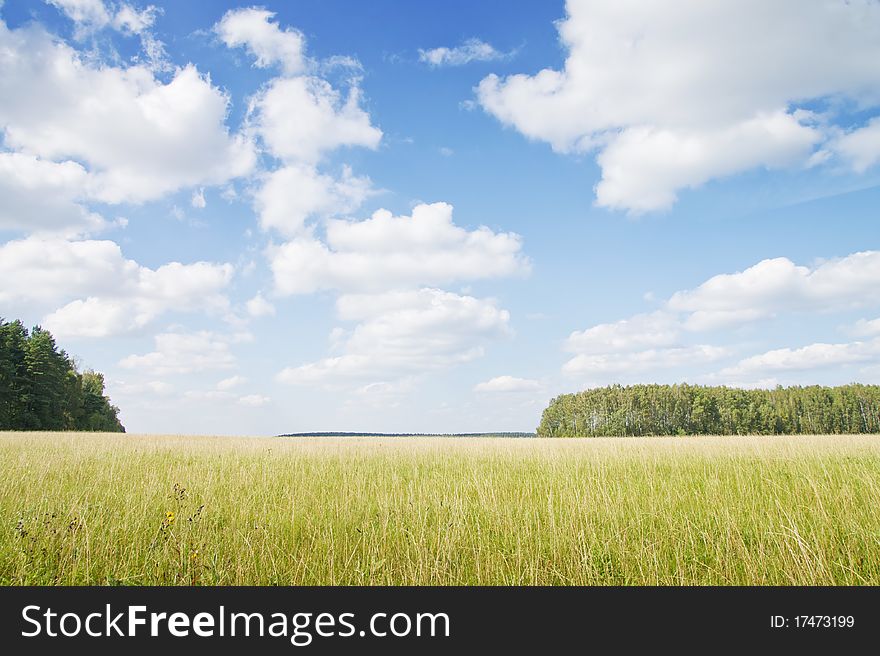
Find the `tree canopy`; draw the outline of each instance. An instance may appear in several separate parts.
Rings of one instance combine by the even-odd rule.
[[[7,322],[0,318],[0,430],[71,430],[125,432],[118,418],[119,409],[104,395],[104,379],[101,373],[90,370],[79,373],[74,362],[64,350],[59,350],[50,332],[37,326],[29,332],[20,321]]]
[[[778,387],[768,390],[680,384],[676,385],[614,385],[555,397],[544,411],[537,435],[550,437],[728,434],[823,434],[880,432],[880,386],[854,384],[836,387],[810,386]]]

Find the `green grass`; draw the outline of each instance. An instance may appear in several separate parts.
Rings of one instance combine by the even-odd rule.
[[[632,438],[604,439],[282,438],[156,437],[102,434],[0,433],[0,584],[550,584],[880,584],[880,438],[864,436]]]

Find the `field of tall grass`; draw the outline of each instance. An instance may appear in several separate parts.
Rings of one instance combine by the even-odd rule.
[[[52,433],[0,433],[0,584],[60,584],[444,584],[558,585],[581,584],[880,584],[880,438],[867,436],[728,437],[568,439],[344,438],[243,438]]]

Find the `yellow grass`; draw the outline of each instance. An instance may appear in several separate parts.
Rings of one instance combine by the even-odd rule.
[[[880,439],[868,436],[721,437],[570,439],[354,438],[240,438],[96,434],[0,433],[0,584],[644,584],[880,584]]]

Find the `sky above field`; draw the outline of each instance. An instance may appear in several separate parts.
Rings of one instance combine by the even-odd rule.
[[[46,327],[80,365],[105,372],[108,392],[129,431],[254,434],[330,430],[450,432],[534,430],[548,400],[560,393],[611,383],[681,382],[759,387],[793,384],[880,383],[880,3],[873,0],[472,2],[296,0],[256,6],[226,2],[141,3],[94,0],[0,1],[0,316]]]

